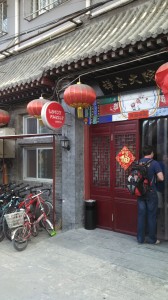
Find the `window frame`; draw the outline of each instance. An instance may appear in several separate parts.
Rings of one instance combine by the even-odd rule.
[[[24,19],[28,21],[30,21],[36,18],[53,9],[63,4],[70,0],[31,0],[29,6],[28,6],[26,2],[28,0],[24,0],[24,6],[23,4],[24,10]],[[42,5],[42,1],[46,1],[46,5]],[[28,12],[30,13],[27,13]]]
[[[8,33],[7,30],[7,1],[5,0],[4,1],[0,3],[0,13],[1,17],[0,28],[0,37],[6,35]],[[5,18],[3,17],[6,16]],[[6,21],[6,25],[5,23]]]
[[[39,145],[32,147],[33,146],[28,146],[23,148],[23,180],[28,181],[36,181],[41,182],[39,181],[45,182],[49,182],[49,183],[53,181],[53,175],[52,173],[52,178],[44,178],[38,177],[38,166],[39,168],[38,151],[41,150],[52,150],[53,152],[53,148],[50,146],[40,146]],[[36,152],[36,172],[37,176],[35,177],[28,177],[27,174],[27,152],[31,150],[35,150]]]
[[[41,134],[43,133],[50,134],[50,130],[46,127],[46,132],[41,132],[40,130],[41,126],[39,122],[41,121],[39,119],[29,115],[24,115],[23,118],[23,134]],[[36,120],[36,125],[37,129],[36,132],[28,133],[27,130],[28,125],[27,122],[28,119]]]

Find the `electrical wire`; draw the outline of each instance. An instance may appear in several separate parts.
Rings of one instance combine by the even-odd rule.
[[[79,15],[77,14],[83,14],[98,7],[102,6],[107,3],[112,1],[114,0],[105,0],[107,1],[100,2],[96,4],[91,5],[86,8],[79,10],[70,14],[64,16],[53,21],[48,22],[41,25],[39,25],[28,30],[26,30],[17,35],[12,35],[5,38],[1,41],[0,40],[0,44],[3,44],[15,38],[18,38],[23,36],[26,34],[28,34],[38,30],[49,26],[55,25],[59,24],[57,23],[63,21],[65,22],[70,20],[68,19],[73,19]],[[49,31],[51,29],[50,27]],[[40,34],[40,32],[37,33]],[[5,51],[4,49],[3,51]],[[33,39],[33,36],[32,37]]]

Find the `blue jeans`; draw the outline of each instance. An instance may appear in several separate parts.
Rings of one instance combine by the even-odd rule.
[[[147,242],[153,244],[156,242],[157,238],[156,239],[157,219],[158,199],[158,197],[156,191],[149,191],[146,195],[142,197],[138,197],[138,222],[137,235],[137,239],[139,243],[143,243],[145,239],[145,234],[146,228],[148,235]],[[147,228],[146,227],[147,224]]]

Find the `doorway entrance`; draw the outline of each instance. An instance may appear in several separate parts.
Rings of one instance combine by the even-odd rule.
[[[90,126],[90,193],[91,199],[95,199],[97,202],[97,227],[134,235],[136,234],[137,214],[136,198],[132,197],[129,193],[126,187],[126,179],[129,173],[129,168],[125,171],[116,160],[116,156],[125,145],[137,159],[139,156],[139,123],[136,119],[132,121],[118,122]]]
[[[136,235],[137,221],[137,203],[136,198],[130,195],[126,187],[126,179],[130,171],[130,167],[125,171],[116,160],[116,156],[125,145],[138,160],[142,155],[142,147],[146,144],[154,145],[156,154],[154,158],[161,163],[165,178],[165,183],[158,183],[158,194],[159,198],[158,213],[158,237],[164,239],[168,239],[168,185],[167,183],[168,179],[168,117],[164,118],[141,120],[142,121],[137,120],[117,122],[103,124],[91,125],[89,135],[89,157],[90,165],[89,169],[90,179],[90,198],[96,200],[97,204],[97,226],[101,228],[129,234]]]
[[[158,215],[157,234],[158,238],[168,240],[168,117],[163,117],[165,118],[161,118],[153,119],[143,120],[141,124],[141,142],[142,146],[145,144],[150,144],[154,146],[155,150],[155,155],[154,159],[156,159],[160,164],[164,173],[164,178],[165,178],[164,182],[157,182],[158,198]]]

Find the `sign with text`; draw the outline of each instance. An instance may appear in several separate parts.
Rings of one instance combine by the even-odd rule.
[[[45,125],[51,129],[56,129],[60,128],[64,125],[65,119],[65,112],[62,106],[58,102],[52,101],[50,102],[48,102],[43,105],[41,113],[41,117],[44,124]]]
[[[114,72],[110,74],[105,73],[107,74],[102,75],[97,78],[96,79],[104,95],[111,96],[113,96],[122,92],[127,91],[139,89],[146,87],[149,87],[156,86],[155,78],[155,74],[158,68],[161,64],[162,63],[158,61],[147,65],[143,65],[135,68],[128,68],[124,70],[124,69],[118,72]]]

